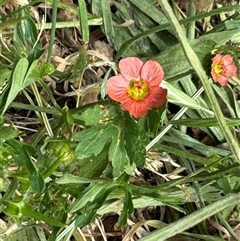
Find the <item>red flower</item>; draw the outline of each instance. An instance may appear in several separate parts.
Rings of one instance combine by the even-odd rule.
[[[220,54],[218,54],[212,59],[212,63],[211,74],[214,81],[219,83],[222,87],[223,86],[227,85],[228,81],[228,77],[229,78],[235,75],[237,71],[237,69],[236,65],[233,64],[233,60],[231,56],[229,54],[224,56]]]
[[[130,114],[137,118],[145,116],[148,112],[148,108],[156,108],[162,106],[166,101],[167,91],[159,86],[163,79],[164,73],[161,66],[156,61],[150,60],[144,63],[137,57],[130,57],[120,60],[119,65],[120,71],[120,75],[112,77],[108,80],[107,85],[107,92],[110,98],[118,102],[120,102],[123,108],[124,109],[130,112]]]

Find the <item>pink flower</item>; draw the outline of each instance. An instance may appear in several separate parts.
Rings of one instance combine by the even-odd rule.
[[[236,65],[234,65],[232,57],[228,54],[229,55],[225,55],[217,54],[212,60],[211,74],[214,81],[219,83],[222,86],[224,86],[228,84],[228,78],[229,78],[235,75],[237,71],[237,69]]]
[[[162,68],[158,62],[150,60],[144,63],[137,57],[129,57],[119,61],[120,75],[112,77],[108,80],[107,85],[107,92],[110,98],[118,102],[120,102],[123,108],[124,109],[130,112],[130,114],[137,118],[147,115],[149,108],[156,108],[162,106],[166,101],[167,91],[159,86],[163,79],[164,75]]]

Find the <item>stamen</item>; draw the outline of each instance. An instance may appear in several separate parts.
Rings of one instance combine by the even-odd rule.
[[[127,90],[127,92],[128,96],[137,101],[143,100],[148,94],[149,92],[149,90],[147,82],[144,80],[131,80],[128,85]]]

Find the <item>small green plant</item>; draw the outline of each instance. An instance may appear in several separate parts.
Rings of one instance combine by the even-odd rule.
[[[85,228],[107,241],[105,218],[114,217],[115,230],[129,225],[129,232],[121,234],[124,240],[169,240],[176,235],[205,240],[223,240],[225,235],[217,227],[221,226],[235,239],[240,240],[229,220],[239,221],[240,179],[240,156],[239,137],[240,109],[238,96],[239,92],[239,44],[240,40],[238,4],[226,6],[217,6],[208,12],[194,13],[194,1],[189,1],[187,17],[178,21],[175,6],[171,7],[167,1],[137,1],[79,0],[77,9],[71,4],[56,1],[48,1],[52,8],[48,15],[51,21],[47,23],[40,22],[37,14],[44,12],[36,2],[27,3],[17,6],[1,2],[1,7],[6,10],[1,19],[1,40],[3,44],[0,56],[0,192],[1,198],[0,209],[3,215],[0,220],[5,226],[0,226],[0,237],[7,240],[17,240],[19,233],[22,240],[58,241],[63,240],[86,240]],[[223,17],[223,12],[235,12],[223,21],[219,21],[212,29],[197,36],[192,24],[206,19],[217,15]],[[104,40],[91,42],[97,28],[105,36]],[[149,215],[140,220],[131,217],[144,209]],[[151,208],[158,214],[151,216]],[[63,15],[66,21],[60,21]],[[15,11],[8,11],[11,6]],[[79,21],[68,21],[72,18]]]

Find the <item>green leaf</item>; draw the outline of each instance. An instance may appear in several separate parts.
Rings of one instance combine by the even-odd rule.
[[[226,105],[232,117],[236,117],[240,118],[240,108],[238,103],[237,102],[234,91],[232,89],[229,85],[224,87],[224,88],[221,87],[216,84],[212,84],[213,89],[214,88],[216,95],[218,95],[221,99]]]
[[[91,186],[87,188],[87,192],[74,203],[73,206],[76,205],[75,210],[77,207],[77,210],[85,207],[85,209],[80,216],[76,219],[75,226],[82,226],[87,225],[92,222],[96,215],[97,210],[102,207],[103,204],[110,193],[115,189],[116,189],[116,184],[110,183],[100,184],[102,183],[96,183],[98,184],[89,185]],[[74,209],[70,211],[74,213]],[[81,204],[83,203],[84,205]]]
[[[89,35],[88,18],[87,13],[86,4],[84,0],[78,0],[79,8],[80,24],[81,28],[82,38],[85,43],[88,43],[89,41]]]
[[[35,82],[41,78],[45,77],[45,76],[50,74],[53,73],[54,69],[54,67],[52,64],[46,63],[41,63],[38,59],[34,61],[33,61],[30,67],[29,68],[24,80],[23,88],[24,88]]]
[[[75,223],[75,227],[82,227],[90,224],[94,220],[96,216],[96,212],[95,211],[91,211],[89,212],[83,213],[76,218]]]
[[[159,127],[161,126],[163,122],[166,118],[166,104],[158,108],[157,108],[149,110],[147,117],[148,122],[149,126],[149,130],[150,132],[155,134],[156,133],[159,131]]]
[[[181,218],[167,226],[159,230],[157,230],[151,233],[143,238],[139,239],[142,241],[163,241],[193,227],[199,223],[214,215],[219,212],[227,208],[238,204],[240,199],[240,193],[236,193],[238,194],[232,194],[217,201],[207,206],[206,207],[196,211],[189,215],[183,218]]]
[[[98,183],[93,183],[88,186],[79,196],[76,200],[70,207],[70,212],[72,212],[72,213],[82,209],[86,209],[86,211],[89,211],[90,209],[88,205],[95,202],[95,199],[105,195],[105,192],[108,190],[112,190],[115,185],[117,184],[105,183],[100,182]]]
[[[85,178],[95,178],[99,177],[103,173],[107,166],[109,162],[108,157],[107,158],[108,154],[109,145],[106,145],[103,149],[99,154],[95,156],[93,155],[88,158],[83,159],[79,160],[79,170],[78,175]]]
[[[101,0],[102,15],[103,19],[103,23],[104,31],[108,40],[109,43],[113,46],[115,46],[115,34],[112,21],[112,17],[111,12],[109,0]]]
[[[169,121],[169,123],[177,125],[182,125],[190,127],[207,127],[218,126],[218,120],[217,122],[216,118],[204,118],[206,119],[198,118],[192,118],[190,119],[184,119]],[[229,118],[225,120],[227,121],[228,126],[239,126],[240,120],[240,118]]]
[[[19,132],[12,126],[7,126],[9,127],[6,127],[2,129],[0,129],[0,141],[3,141],[13,139],[18,136],[19,136]]]
[[[145,21],[150,19],[145,15],[139,11],[137,16],[132,8],[126,0],[124,3],[120,3],[114,2],[115,7],[117,8],[117,12],[113,16],[113,20],[118,23],[124,23],[128,19],[134,19],[134,24],[130,24],[128,27],[114,26],[115,35],[116,39],[116,44],[115,49],[119,49],[122,44],[127,41],[132,39],[135,36],[140,33],[142,29],[150,28],[150,26],[157,24],[150,20],[146,26]],[[150,38],[158,39],[155,35],[150,35],[138,40],[129,47],[126,51],[123,56],[127,57],[130,56],[152,56],[161,49],[162,43],[159,39],[153,43],[153,42]],[[162,44],[165,46],[165,43]]]
[[[124,143],[124,133],[120,126],[119,128],[118,126],[118,130],[116,134],[112,136],[112,141],[109,150],[109,159],[112,163],[113,167],[113,177],[116,178],[120,176],[124,171],[124,167],[128,165],[130,161],[125,148]]]
[[[47,241],[45,231],[44,233],[44,228],[37,227],[31,226],[29,227],[24,228],[26,229],[21,230],[16,233],[11,234],[9,237],[4,238],[4,241]],[[0,231],[1,233],[1,229],[0,227]],[[4,231],[3,229],[2,231]]]
[[[31,186],[34,192],[35,191],[39,193],[41,193],[44,191],[45,187],[45,183],[43,178],[39,171],[35,165],[32,161],[30,157],[26,148],[24,148],[22,149],[24,156],[24,163],[27,168],[29,176],[29,181]]]
[[[6,111],[11,102],[14,100],[18,93],[22,90],[24,83],[24,79],[27,72],[28,66],[29,64],[27,59],[25,58],[21,58],[16,65],[13,73],[11,86],[7,98],[2,114]]]
[[[153,27],[145,31],[138,34],[122,43],[122,44],[119,49],[117,54],[116,55],[115,60],[118,60],[121,56],[125,56],[125,51],[129,49],[132,44],[140,39],[150,35],[151,34],[162,31],[170,27],[170,24],[168,23],[164,24],[162,24],[158,26]],[[208,12],[205,12],[185,19],[179,20],[180,24],[185,24],[205,18],[211,16],[218,14],[225,11],[232,11],[233,9],[237,9],[236,10],[240,8],[238,5],[233,6],[235,7],[230,6],[219,8],[221,9],[216,9],[212,11]],[[216,35],[215,38],[216,39],[217,37],[217,43],[218,41],[221,46],[223,43],[221,37],[219,40]],[[225,40],[224,37],[223,40]]]
[[[157,25],[162,25],[168,23],[168,19],[166,17],[155,5],[155,4],[148,2],[150,1],[145,1],[141,2],[137,0],[130,0],[131,4],[131,9],[133,12],[135,23],[136,26],[138,20],[140,23],[138,27],[139,28],[143,31],[145,31]],[[154,43],[160,52],[161,52],[165,50],[169,47],[178,43],[177,39],[174,35],[172,30],[168,30],[171,28],[169,28],[159,32],[148,35],[148,37],[151,41],[153,45]]]
[[[3,142],[5,141],[0,140],[0,172],[3,168],[3,167],[7,165],[11,160],[14,154],[14,150],[8,146]],[[0,190],[4,190],[1,188],[0,186]],[[1,137],[1,132],[0,135]],[[1,183],[0,185],[1,187]]]
[[[194,109],[201,109],[201,107],[196,101],[179,89],[174,87],[172,84],[165,81],[164,80],[161,84],[161,87],[168,90],[168,101],[177,105]]]
[[[135,162],[135,164],[139,167],[143,167],[145,163],[145,152],[146,154],[145,146],[147,142],[148,141],[145,133],[140,125],[126,113],[125,126],[124,136],[126,143],[126,149],[131,162]]]
[[[56,182],[58,184],[86,184],[94,182],[94,180],[79,176],[77,176],[70,174],[66,174],[62,177],[57,179]]]
[[[118,114],[117,110],[115,106],[111,105],[111,107],[109,108],[100,107],[99,105],[95,105],[93,108],[89,108],[85,111],[82,114],[82,118],[86,125],[95,125],[100,124],[107,123],[110,119],[118,116]]]
[[[73,77],[75,77],[79,78],[80,75],[81,77],[84,71],[87,66],[87,58],[88,60],[87,53],[87,46],[85,45],[83,45],[80,50],[79,53],[76,63],[73,69]]]
[[[4,87],[8,82],[9,78],[11,74],[11,71],[7,68],[3,68],[3,66],[0,70],[0,96],[4,89]]]
[[[127,220],[128,218],[132,213],[134,209],[132,201],[132,195],[130,191],[126,190],[125,191],[125,197],[124,202],[123,209],[119,218],[118,221],[117,225],[121,227],[122,226],[127,224]]]
[[[58,227],[62,227],[63,225],[63,223],[55,218],[51,217],[49,217],[41,213],[34,210],[33,211],[33,207],[28,204],[25,204],[24,206],[20,208],[21,213],[25,216],[33,218],[37,220],[45,222],[49,224],[50,225]]]
[[[164,135],[161,140],[170,143],[175,143],[185,147],[189,148],[189,147],[194,149],[208,157],[208,156],[215,155],[227,156],[230,155],[231,152],[227,150],[217,148],[212,146],[208,146],[199,141],[184,133],[178,130],[172,128],[170,132],[168,134],[170,135]]]
[[[230,39],[240,35],[238,28],[237,30],[223,31],[218,33],[214,33],[208,34],[202,36],[189,42],[191,46],[197,55],[201,63],[205,66],[210,63],[211,57],[211,51],[218,46],[223,44],[230,40]],[[166,80],[175,76],[183,73],[187,73],[192,68],[185,56],[185,54],[180,44],[176,44],[165,51],[153,59],[159,62],[162,66],[164,70],[165,74],[165,80]]]
[[[38,80],[39,76],[36,73],[36,72],[38,69],[38,64],[39,60],[35,60],[31,65],[28,70],[26,76],[25,76],[22,88],[24,88]]]
[[[78,159],[81,159],[92,156],[92,155],[97,156],[103,149],[106,144],[111,140],[112,136],[116,135],[117,133],[117,129],[111,124],[107,124],[109,125],[103,125],[93,126],[74,135],[74,139],[78,141],[79,141],[79,143],[76,148],[75,151],[76,155]]]

